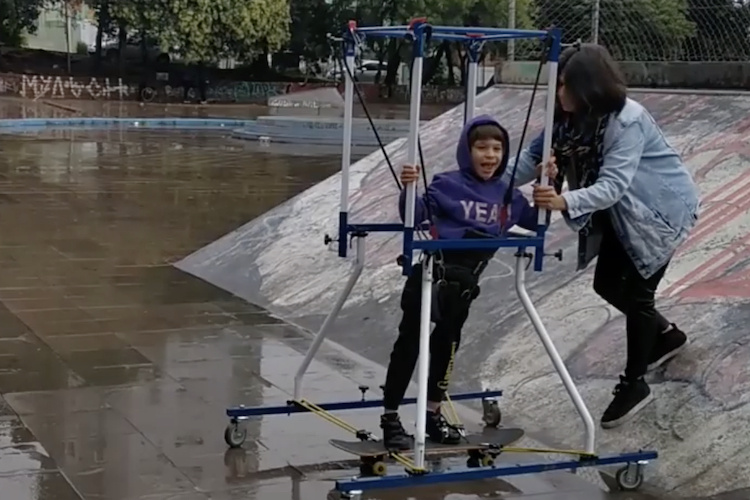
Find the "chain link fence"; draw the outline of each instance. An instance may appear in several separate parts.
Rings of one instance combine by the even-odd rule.
[[[554,25],[563,29],[564,42],[571,43],[578,40],[603,44],[619,61],[750,61],[750,0],[509,0],[510,25],[519,28],[547,28]],[[508,53],[509,59],[524,60],[539,58],[539,45],[518,40]]]

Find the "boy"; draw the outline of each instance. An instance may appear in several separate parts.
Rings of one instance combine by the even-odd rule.
[[[500,179],[508,164],[509,138],[507,131],[491,116],[481,115],[468,122],[463,129],[458,143],[456,155],[459,169],[435,175],[426,192],[415,204],[415,225],[430,218],[439,239],[452,239],[503,236],[514,224],[534,231],[537,226],[537,210],[532,208],[520,191],[514,189],[511,205],[504,211],[503,202],[508,186]],[[432,441],[447,444],[458,443],[461,437],[457,429],[449,425],[439,410],[446,391],[454,356],[459,344],[462,327],[468,316],[470,304],[479,294],[479,276],[496,251],[481,250],[453,251],[438,252],[434,277],[440,283],[437,290],[436,309],[433,313],[434,329],[431,335],[426,434]],[[410,449],[413,444],[412,436],[406,433],[400,421],[398,408],[405,394],[418,359],[419,345],[422,267],[417,263],[406,282],[401,299],[403,314],[399,327],[399,334],[392,351],[384,389],[384,413],[381,418],[384,446],[390,449]],[[419,168],[405,165],[400,177],[404,186],[419,180]],[[405,217],[405,188],[399,199],[401,219]],[[547,174],[555,177],[556,171],[553,158],[548,165]]]

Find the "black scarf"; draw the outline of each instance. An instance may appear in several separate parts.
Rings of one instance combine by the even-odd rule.
[[[558,174],[554,182],[557,193],[561,192],[563,181],[567,178],[568,188],[572,190],[589,187],[596,182],[603,160],[603,151],[604,137],[609,119],[607,115],[603,117],[591,119],[581,122],[575,122],[571,120],[565,120],[555,125],[553,133],[553,148],[555,153],[558,169]],[[578,259],[577,270],[583,269],[598,255],[602,237],[602,218],[608,216],[605,211],[594,213],[579,232]]]

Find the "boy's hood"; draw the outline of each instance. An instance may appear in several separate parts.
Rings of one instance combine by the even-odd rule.
[[[469,143],[469,135],[471,130],[475,127],[481,125],[489,124],[497,126],[500,130],[503,138],[503,155],[500,164],[493,177],[501,176],[507,167],[510,152],[509,147],[510,142],[508,133],[504,127],[502,127],[498,121],[488,115],[479,115],[467,122],[462,130],[457,147],[456,156],[458,165],[461,171],[475,176],[473,168]]]

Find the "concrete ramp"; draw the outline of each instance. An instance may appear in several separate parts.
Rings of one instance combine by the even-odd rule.
[[[615,431],[599,431],[599,450],[606,453],[628,448],[657,448],[662,456],[648,477],[653,486],[684,496],[699,496],[750,487],[750,268],[750,177],[747,173],[750,166],[750,97],[738,94],[679,94],[632,92],[657,118],[671,142],[684,156],[701,189],[704,205],[700,223],[674,260],[659,293],[662,312],[688,332],[692,343],[685,353],[649,378],[657,399],[636,420]],[[317,329],[348,277],[349,265],[323,246],[323,233],[336,234],[340,178],[336,175],[177,263],[177,267],[306,327]],[[511,253],[499,252],[483,278],[482,293],[467,324],[455,374],[455,389],[500,388],[505,389],[504,414],[555,446],[580,447],[584,428],[514,295]],[[625,361],[624,318],[602,302],[591,290],[592,271],[574,274],[575,236],[558,219],[551,228],[548,249],[564,248],[564,262],[548,261],[544,273],[529,273],[529,289],[553,338],[597,419],[611,398],[611,392]],[[369,235],[366,268],[330,338],[378,362],[386,364],[399,317],[398,298],[403,281],[395,261],[402,241],[398,235]],[[397,221],[397,190],[379,151],[358,162],[352,169],[352,221]],[[421,130],[428,174],[454,167],[456,139],[463,123],[460,106],[430,122]],[[477,98],[481,111],[497,116],[518,140],[531,93],[526,89],[497,87],[486,91]],[[394,166],[404,162],[405,145],[402,139],[387,148]],[[542,126],[543,93],[537,99],[530,130],[536,133]]]

